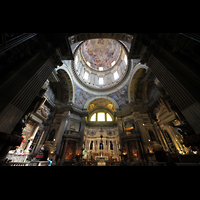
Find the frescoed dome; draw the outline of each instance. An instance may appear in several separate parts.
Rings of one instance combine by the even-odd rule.
[[[121,46],[120,45],[116,40],[110,39],[106,39],[100,38],[102,39],[93,39],[85,41],[82,45],[82,53],[83,57],[86,62],[88,66],[96,70],[102,71],[110,68],[114,66],[118,59],[120,55]]]

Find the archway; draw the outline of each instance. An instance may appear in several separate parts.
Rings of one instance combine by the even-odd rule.
[[[135,102],[136,98],[135,100],[135,96],[136,82],[137,82],[139,77],[141,76],[142,72],[148,68],[147,66],[140,63],[137,65],[136,65],[132,73],[131,77],[129,81],[128,90],[128,96],[129,102]]]
[[[93,97],[88,100],[87,101],[84,106],[84,109],[88,109],[89,104],[96,99],[100,99],[101,98],[106,99],[110,101],[114,104],[116,110],[120,109],[119,108],[118,104],[117,103],[113,98],[106,96],[96,96],[94,97]]]
[[[74,87],[73,83],[72,78],[65,64],[62,65],[62,66],[56,69],[57,70],[57,74],[60,80],[61,91],[60,92],[60,99],[61,101],[66,103],[69,102],[73,102],[74,100]],[[63,94],[61,97],[61,93]]]

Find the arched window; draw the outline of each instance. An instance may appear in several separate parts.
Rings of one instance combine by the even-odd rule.
[[[96,121],[96,113],[94,113],[91,118],[90,121]]]
[[[99,112],[97,116],[97,121],[105,121],[105,113],[101,112]]]
[[[90,121],[94,122],[98,121],[96,122],[109,122],[113,121],[113,119],[111,115],[109,113],[105,112],[96,112],[95,114],[94,112],[90,118]]]
[[[107,121],[113,121],[112,118],[109,113],[106,113],[107,119]]]
[[[117,70],[114,74],[114,80],[118,79],[119,77]]]

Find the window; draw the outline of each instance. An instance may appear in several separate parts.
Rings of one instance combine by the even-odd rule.
[[[99,78],[99,84],[103,84],[103,78]]]
[[[84,78],[86,80],[88,80],[89,74],[89,73],[85,71]]]
[[[105,113],[101,112],[103,113],[99,112],[98,115],[97,121],[105,121]]]
[[[99,71],[103,71],[103,67],[99,67]]]
[[[86,62],[88,66],[92,66],[91,65],[88,61]]]
[[[126,66],[128,62],[127,61],[127,55],[125,55],[124,59]]]
[[[96,113],[94,113],[91,118],[90,121],[96,121]]]
[[[110,115],[111,114],[106,113],[107,121],[112,121],[112,119]]]
[[[78,56],[76,56],[75,61],[75,66],[77,64],[78,60]]]
[[[93,121],[103,122],[107,121],[108,122],[113,121],[113,120],[110,114],[109,113],[101,112],[96,112],[98,113],[94,113],[90,119],[90,121],[91,121],[95,122]]]
[[[114,74],[114,80],[118,79],[119,77],[117,70]]]
[[[117,61],[113,61],[111,64],[111,66],[115,66],[114,65],[116,62]]]

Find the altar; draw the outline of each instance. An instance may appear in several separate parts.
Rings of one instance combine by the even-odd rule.
[[[106,166],[106,161],[108,161],[108,156],[95,156],[95,160],[97,161],[97,166]]]

